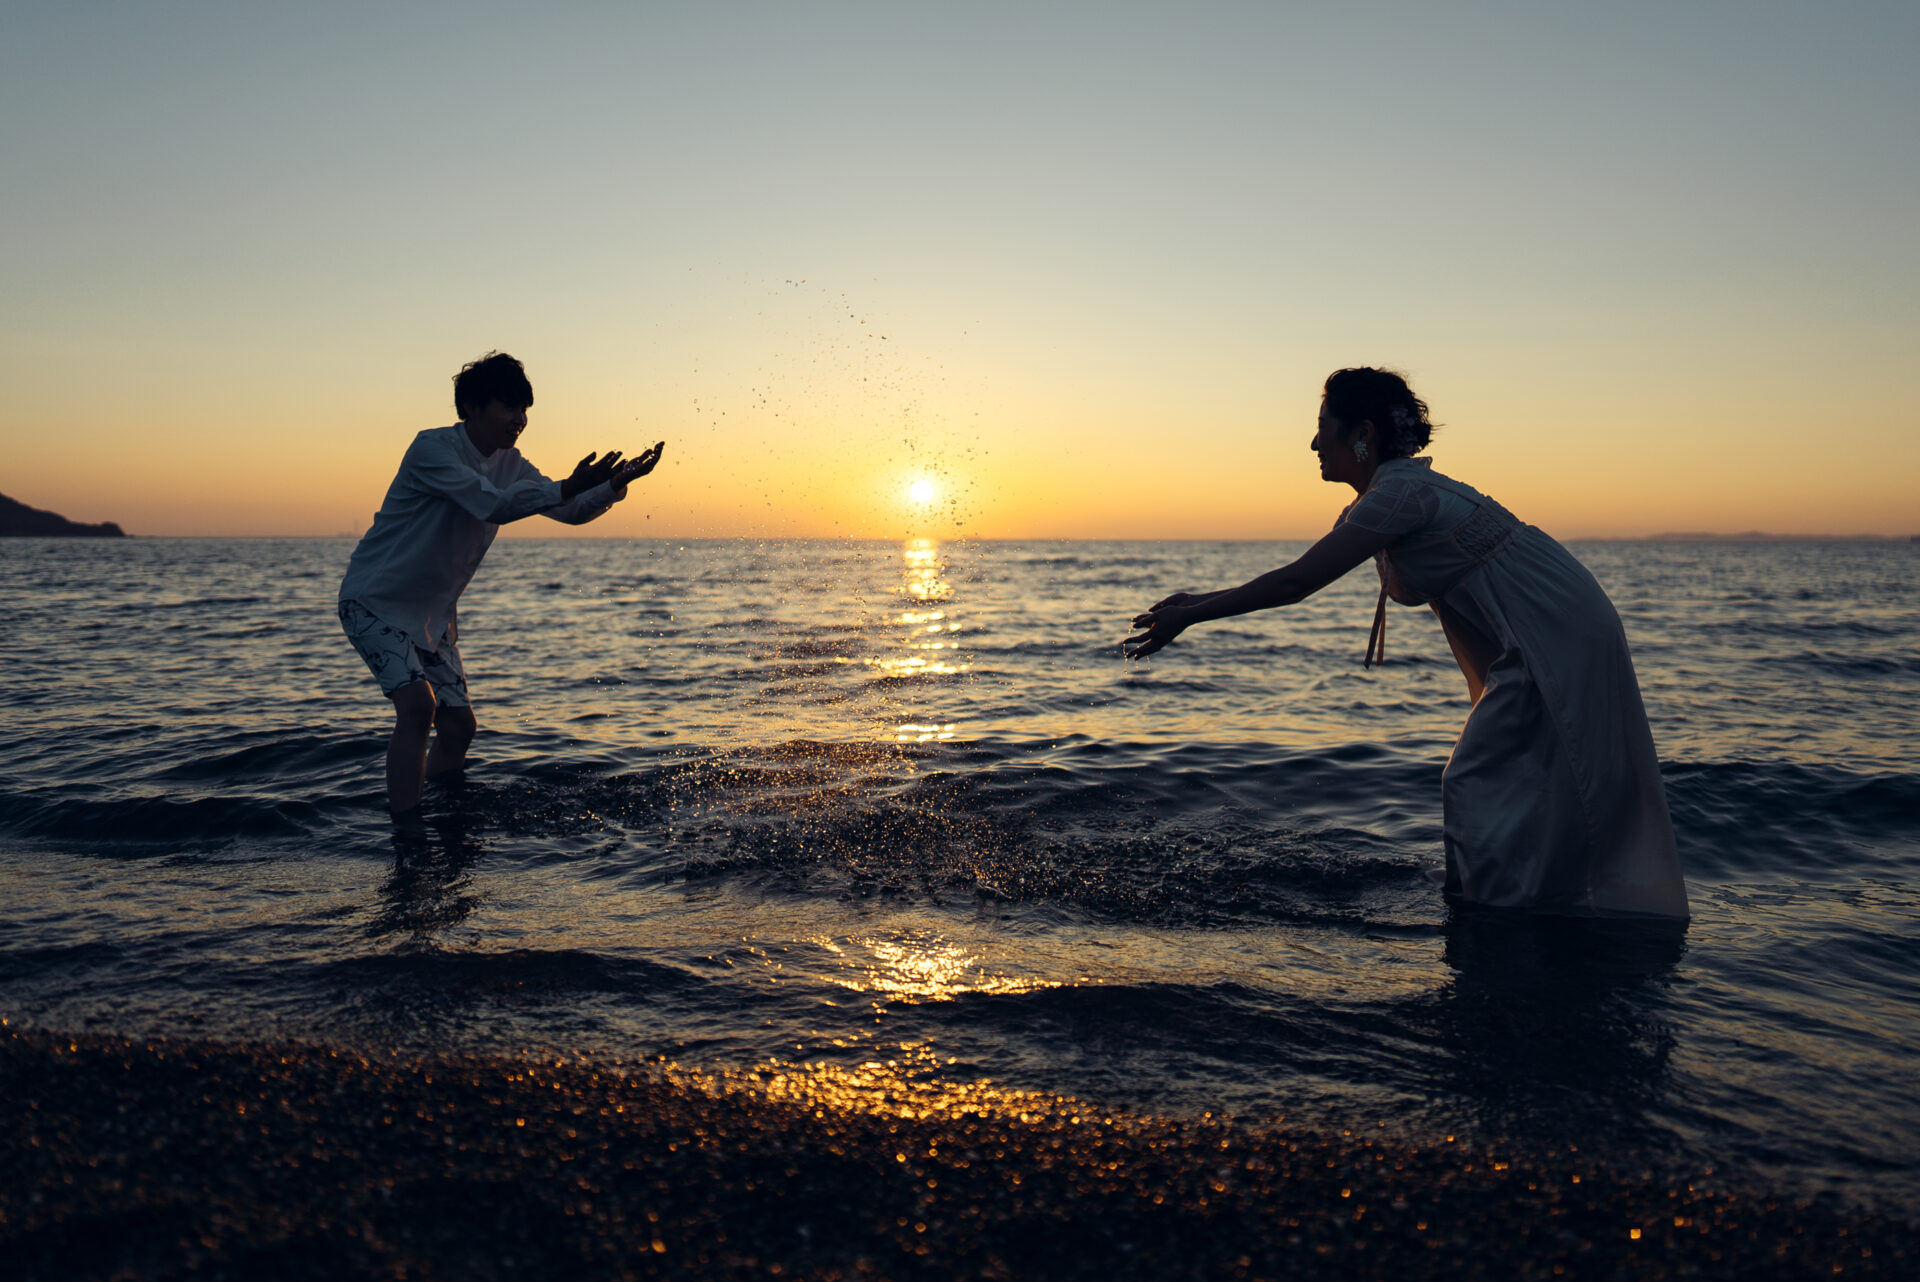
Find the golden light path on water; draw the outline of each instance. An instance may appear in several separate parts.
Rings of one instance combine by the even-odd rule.
[[[901,582],[891,590],[902,598],[903,609],[892,619],[896,647],[890,652],[858,659],[838,658],[839,664],[859,662],[875,670],[878,677],[894,679],[959,675],[968,669],[960,657],[962,624],[951,617],[952,586],[944,577],[946,567],[936,540],[929,538],[907,539],[902,546],[903,570]],[[922,743],[949,740],[956,736],[955,722],[916,721],[900,723],[894,736],[896,742]]]
[[[888,936],[853,937],[840,942],[822,935],[811,941],[844,963],[846,970],[827,976],[830,981],[855,992],[910,1000],[948,1000],[966,994],[1015,994],[1063,986],[1069,981],[996,973],[984,967],[978,954],[956,941],[939,933],[911,930]],[[854,954],[853,949],[864,950],[864,958]]]

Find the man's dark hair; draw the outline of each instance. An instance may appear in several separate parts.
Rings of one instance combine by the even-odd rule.
[[[1394,371],[1371,367],[1359,367],[1337,370],[1324,382],[1325,412],[1339,422],[1343,436],[1348,435],[1363,421],[1373,421],[1382,451],[1382,459],[1415,455],[1429,444],[1433,430],[1427,404],[1413,393],[1405,377]]]
[[[456,412],[464,422],[483,411],[490,401],[497,400],[509,408],[522,409],[530,407],[534,400],[533,391],[520,362],[506,353],[494,351],[464,366],[454,380],[454,397]]]

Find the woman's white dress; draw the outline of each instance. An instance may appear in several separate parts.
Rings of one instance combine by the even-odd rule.
[[[1477,697],[1442,777],[1448,890],[1475,903],[1577,914],[1688,916],[1688,907],[1656,754],[1619,616],[1594,577],[1557,542],[1469,486],[1433,472],[1428,459],[1397,459],[1380,465],[1367,491],[1342,514],[1341,521],[1393,537],[1378,559],[1385,594],[1403,605],[1432,604]]]

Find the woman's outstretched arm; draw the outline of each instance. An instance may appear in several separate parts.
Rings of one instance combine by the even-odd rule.
[[[1342,523],[1292,563],[1261,575],[1238,587],[1205,594],[1175,594],[1133,620],[1135,626],[1147,630],[1126,640],[1128,658],[1143,658],[1162,649],[1193,624],[1298,602],[1343,576],[1386,546],[1393,536]]]

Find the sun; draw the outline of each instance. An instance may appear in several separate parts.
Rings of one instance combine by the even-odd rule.
[[[935,494],[935,484],[930,480],[922,478],[914,480],[908,485],[908,496],[914,503],[926,503],[931,501]]]

